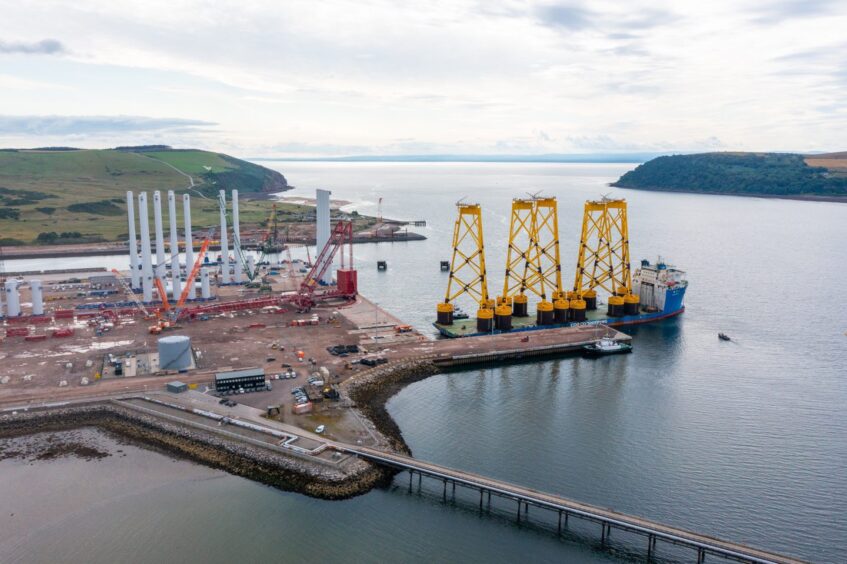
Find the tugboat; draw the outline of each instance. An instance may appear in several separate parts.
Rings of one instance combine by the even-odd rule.
[[[718,338],[723,341],[731,341],[731,338],[727,335],[724,333],[720,332],[719,334],[718,332]]]
[[[584,357],[593,358],[610,355],[632,353],[632,345],[628,343],[619,342],[609,338],[604,337],[597,342],[583,346],[582,351]]]

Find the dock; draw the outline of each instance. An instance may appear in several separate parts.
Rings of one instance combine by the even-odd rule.
[[[696,551],[696,563],[705,562],[706,554],[726,559],[759,564],[802,564],[801,560],[663,524],[654,521],[575,501],[566,498],[468,472],[454,469],[405,456],[381,451],[362,446],[334,445],[339,449],[369,461],[409,473],[409,490],[412,491],[413,479],[417,473],[419,486],[423,475],[443,482],[443,500],[447,501],[447,486],[451,483],[454,494],[456,485],[479,491],[479,507],[482,512],[486,494],[490,505],[491,494],[516,501],[516,518],[519,523],[523,512],[526,516],[529,505],[558,513],[558,534],[562,533],[563,519],[566,526],[570,516],[598,523],[601,527],[601,541],[604,545],[613,527],[646,536],[647,559],[651,560],[655,554],[657,541],[688,547]]]
[[[579,352],[583,346],[593,343],[604,337],[620,342],[629,342],[633,339],[626,334],[604,325],[584,325],[571,327],[558,327],[529,332],[515,332],[484,335],[462,339],[443,339],[416,344],[413,351],[398,347],[398,352],[406,356],[424,356],[441,368],[449,368],[479,364],[489,364],[512,361],[518,361],[558,356]]]

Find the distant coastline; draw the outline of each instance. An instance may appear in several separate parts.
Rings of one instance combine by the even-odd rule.
[[[412,155],[366,155],[335,157],[255,157],[247,159],[254,162],[269,161],[298,162],[380,162],[437,163],[441,162],[456,163],[577,163],[592,164],[641,163],[669,153],[607,153],[585,154],[552,154],[530,155],[476,155],[472,154]]]
[[[693,190],[671,188],[645,187],[636,187],[618,186],[614,183],[609,183],[610,187],[632,190],[650,191],[657,192],[686,194],[727,196],[770,199],[780,199],[815,202],[824,202],[847,203],[847,196],[821,196],[801,194],[793,195],[775,195],[769,194],[739,193],[715,191],[706,192]]]
[[[657,157],[623,174],[611,187],[655,191],[744,196],[830,202],[847,202],[847,173],[841,153],[823,154],[812,157],[791,153],[756,153],[721,152]]]

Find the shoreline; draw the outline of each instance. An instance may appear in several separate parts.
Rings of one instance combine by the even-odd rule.
[[[240,441],[229,439],[132,410],[107,400],[93,400],[87,403],[4,413],[0,416],[0,439],[8,440],[40,433],[52,433],[86,427],[92,427],[193,462],[214,468],[270,486],[320,499],[341,500],[365,494],[375,488],[389,485],[396,472],[354,457],[344,461],[335,469],[319,462],[271,451]],[[387,401],[407,385],[443,372],[431,362],[422,360],[407,360],[394,365],[378,367],[345,383],[343,392],[355,402],[355,408],[388,443],[391,449],[401,454],[412,455],[398,426],[385,408]]]
[[[610,187],[628,190],[635,190],[652,192],[671,193],[706,195],[729,196],[769,199],[778,199],[817,202],[847,203],[847,196],[840,197],[836,196],[796,195],[756,194],[721,192],[709,192],[679,189],[655,188],[620,186],[615,183],[609,183]]]
[[[4,260],[19,260],[97,256],[122,256],[128,254],[128,247],[121,247],[117,245],[110,248],[92,248],[86,249],[77,247],[68,249],[64,249],[55,246],[51,248],[25,247],[28,252],[14,252],[23,247],[3,247],[2,251]],[[359,244],[389,242],[405,242],[427,240],[426,236],[413,232],[409,232],[390,236],[362,237],[354,235],[353,244]],[[292,237],[291,244],[314,246],[316,243],[314,239],[308,239],[296,240]],[[209,245],[209,251],[220,251],[220,245]],[[195,253],[199,250],[200,245],[195,245]],[[247,247],[246,251],[258,251]]]

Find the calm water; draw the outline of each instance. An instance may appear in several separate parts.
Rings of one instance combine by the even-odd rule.
[[[328,188],[364,213],[374,213],[381,195],[385,217],[428,220],[427,242],[356,246],[361,292],[426,331],[447,283],[437,264],[448,258],[455,201],[464,196],[483,204],[489,279],[501,280],[510,198],[539,190],[559,198],[561,242],[566,285],[570,284],[584,199],[610,192],[628,198],[633,259],[662,255],[690,273],[686,313],[678,319],[633,330],[636,350],[631,356],[593,361],[570,359],[440,375],[407,387],[388,406],[417,457],[484,473],[579,499],[818,561],[840,561],[847,534],[847,382],[847,305],[842,290],[847,273],[847,205],[614,190],[607,187],[628,165],[371,164],[278,163],[299,194],[312,195],[315,188]],[[455,506],[440,504],[440,485],[431,484],[423,496],[407,494],[407,476],[399,476],[393,488],[343,502],[321,502],[139,451],[119,460],[147,461],[116,471],[114,459],[38,462],[15,474],[3,465],[0,486],[0,507],[12,498],[17,515],[44,510],[11,492],[82,480],[118,482],[117,493],[102,493],[93,487],[73,496],[79,517],[48,521],[22,543],[0,539],[0,561],[38,561],[58,557],[78,561],[228,561],[247,554],[247,560],[513,561],[529,557],[539,561],[615,561],[631,546],[629,537],[616,534],[616,555],[596,551],[594,534],[559,540],[542,528],[517,527],[508,517],[478,517],[473,496]],[[160,477],[162,486],[138,491],[135,475]],[[734,343],[718,342],[717,331],[732,334]],[[376,272],[376,259],[389,261],[388,272]],[[93,257],[92,266],[115,259]],[[0,514],[0,529],[11,518]]]

